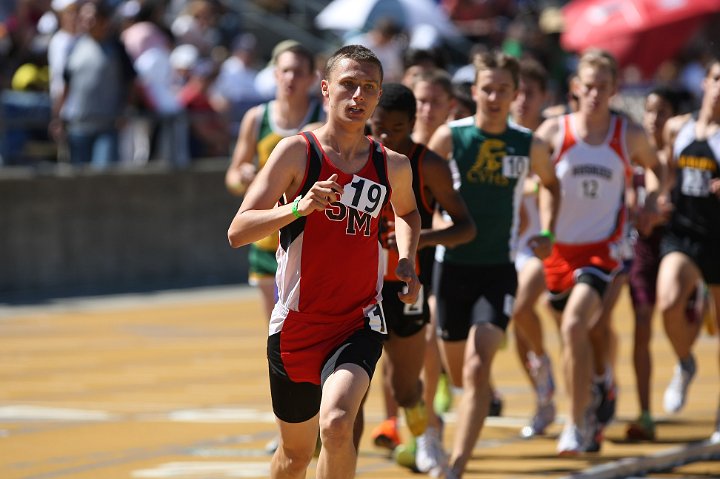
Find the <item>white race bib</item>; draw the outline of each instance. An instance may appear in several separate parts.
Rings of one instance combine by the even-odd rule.
[[[684,168],[682,172],[682,181],[681,190],[684,195],[695,197],[707,197],[710,193],[710,184],[712,175],[711,171],[697,169],[695,168]]]
[[[386,322],[384,316],[384,312],[381,303],[377,303],[370,308],[365,314],[365,316],[368,320],[368,325],[372,330],[383,334],[387,334]]]
[[[505,156],[502,160],[503,175],[507,178],[519,178],[525,175],[529,168],[529,157],[525,156]]]
[[[420,287],[417,299],[413,304],[409,304],[405,303],[403,311],[405,315],[419,315],[423,314],[424,308],[424,302],[423,285],[420,285]]]
[[[368,179],[354,175],[350,183],[344,185],[344,192],[341,196],[339,202],[347,206],[369,214],[373,217],[377,217],[380,213],[383,204],[387,194],[387,187]]]

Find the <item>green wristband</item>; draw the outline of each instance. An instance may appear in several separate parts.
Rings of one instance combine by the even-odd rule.
[[[546,229],[543,229],[539,234],[539,236],[542,236],[548,238],[553,243],[555,242],[555,238],[554,234],[550,231]]]
[[[293,215],[298,219],[303,217],[303,216],[298,210],[298,205],[302,195],[298,195],[293,202],[291,210]]]

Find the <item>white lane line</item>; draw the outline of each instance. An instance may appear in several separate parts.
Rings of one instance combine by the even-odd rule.
[[[133,471],[132,477],[137,478],[206,478],[211,476],[214,478],[268,478],[270,473],[269,462],[241,462],[175,462],[162,464],[152,469],[144,469]]]
[[[104,411],[49,407],[25,405],[0,406],[0,420],[15,421],[104,421],[112,419],[113,415]]]
[[[268,423],[275,423],[275,416],[270,412],[262,412],[254,409],[232,408],[213,408],[211,409],[193,409],[179,410],[168,413],[167,417],[172,421],[181,422],[225,423],[229,422],[240,423],[255,423],[259,422]]]

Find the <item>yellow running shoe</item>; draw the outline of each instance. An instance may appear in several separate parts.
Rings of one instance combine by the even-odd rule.
[[[452,390],[450,386],[450,380],[446,373],[444,372],[440,374],[436,391],[434,398],[433,404],[436,414],[441,415],[449,411],[452,405],[453,397]]]
[[[417,437],[424,433],[428,424],[428,417],[426,407],[424,402],[421,398],[415,405],[409,408],[404,408],[405,418],[407,426],[414,437]]]
[[[408,444],[400,444],[394,449],[392,454],[393,458],[398,465],[408,468],[414,471],[417,471],[415,457],[416,459],[416,442],[414,437],[409,440]]]

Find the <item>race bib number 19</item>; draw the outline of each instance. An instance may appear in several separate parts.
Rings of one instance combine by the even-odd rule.
[[[368,179],[354,175],[352,181],[344,186],[344,192],[340,198],[339,202],[347,206],[369,214],[373,217],[377,217],[380,213],[383,204],[387,194],[387,187]]]

